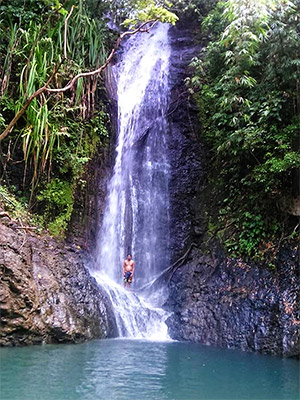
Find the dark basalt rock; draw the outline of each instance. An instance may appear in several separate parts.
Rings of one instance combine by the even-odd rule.
[[[169,286],[169,298],[166,305],[173,313],[167,322],[171,338],[225,347],[259,351],[265,353],[293,356],[299,355],[299,307],[297,303],[299,292],[299,256],[296,249],[283,249],[277,261],[277,272],[258,266],[231,259],[225,256],[220,243],[215,239],[209,238],[207,231],[209,212],[213,211],[214,195],[206,183],[206,177],[209,166],[209,158],[201,139],[201,126],[199,126],[199,117],[185,86],[184,81],[188,74],[188,65],[191,59],[199,54],[200,45],[195,45],[191,31],[186,24],[170,29],[172,52],[170,71],[171,97],[168,119],[170,128],[169,157],[171,165],[170,196],[170,227],[172,263],[184,254],[191,244],[195,243],[198,249],[191,252],[187,261],[173,273]]]
[[[168,146],[169,150],[169,158],[171,166],[171,174],[169,186],[170,198],[170,252],[172,256],[172,262],[177,259],[195,238],[202,235],[202,217],[201,204],[197,202],[203,186],[207,164],[205,151],[199,137],[199,120],[196,107],[189,95],[184,81],[188,74],[188,65],[193,57],[197,55],[202,45],[195,45],[191,30],[182,28],[172,27],[169,34],[172,51],[170,63],[170,83],[171,89],[170,104],[168,112],[169,134]]]
[[[170,295],[168,306],[174,313],[167,322],[171,336],[175,339],[192,341],[210,345],[232,348],[237,348],[287,356],[294,356],[299,355],[299,296],[300,290],[299,279],[297,272],[298,258],[297,249],[282,250],[278,263],[279,270],[275,272],[228,258],[214,259],[208,256],[202,256],[200,250],[194,250],[185,265],[177,270],[171,279],[169,287]]]
[[[1,318],[0,345],[4,346],[11,345],[15,346],[19,345],[43,343],[76,342],[94,338],[104,338],[115,335],[116,327],[111,305],[109,299],[89,274],[88,270],[84,267],[83,260],[76,246],[67,248],[50,237],[46,236],[35,236],[23,230],[15,223],[4,217],[0,225],[0,257],[1,279],[0,306]]]

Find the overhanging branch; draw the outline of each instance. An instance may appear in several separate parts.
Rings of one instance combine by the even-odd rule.
[[[122,34],[120,36],[117,40],[115,47],[114,47],[106,60],[104,64],[97,69],[93,71],[82,73],[80,73],[73,78],[64,88],[53,89],[49,88],[45,89],[50,93],[59,93],[67,91],[71,89],[79,78],[87,77],[92,76],[99,75],[108,65],[111,61],[122,40],[127,36],[133,35],[139,32],[149,32],[150,29],[154,26],[157,21],[151,20],[152,21],[147,21],[145,22],[138,28],[133,31],[129,31],[125,32]],[[148,28],[143,28],[148,24],[152,25]]]
[[[68,19],[73,11],[73,7],[72,7],[66,19],[65,26],[64,56],[61,63],[55,69],[48,80],[45,85],[40,88],[31,95],[24,104],[20,111],[19,111],[1,134],[0,137],[0,143],[7,136],[11,133],[15,125],[20,118],[25,112],[33,100],[41,94],[46,92],[50,94],[55,93],[62,93],[67,91],[72,88],[79,78],[81,78],[99,75],[109,64],[113,58],[123,39],[128,36],[131,36],[139,32],[149,32],[154,26],[158,21],[156,20],[150,20],[143,23],[137,28],[132,31],[127,31],[121,34],[118,38],[114,47],[107,58],[104,64],[97,69],[89,72],[80,73],[75,76],[65,87],[53,89],[48,87],[52,81],[62,63],[66,57],[66,46],[67,40],[66,36],[67,28],[66,30]]]

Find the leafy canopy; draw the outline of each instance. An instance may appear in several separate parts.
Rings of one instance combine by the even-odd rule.
[[[172,4],[167,1],[153,0],[148,1],[146,0],[140,0],[136,1],[128,0],[120,0],[116,2],[111,6],[111,10],[113,14],[117,14],[123,16],[123,20],[122,24],[127,27],[134,27],[136,24],[152,20],[157,20],[164,23],[170,23],[174,26],[178,19],[177,15],[173,12],[169,11]]]
[[[157,4],[154,0],[150,1],[141,0],[135,3],[136,7],[129,15],[131,16],[124,21],[124,26],[132,26],[139,22],[145,22],[149,20],[157,20],[164,23],[171,23],[173,26],[179,18],[173,13],[167,10],[163,5]],[[167,4],[170,6],[170,3]]]
[[[220,172],[213,178],[216,185],[221,186],[225,197],[220,207],[218,228],[225,227],[224,240],[229,252],[237,256],[242,254],[251,257],[264,257],[269,248],[276,248],[275,242],[279,236],[288,237],[289,223],[287,214],[279,207],[284,197],[297,195],[297,189],[293,183],[296,179],[300,161],[298,150],[300,101],[299,95],[300,37],[299,3],[283,0],[230,0],[219,2],[201,25],[211,39],[199,58],[195,58],[191,65],[194,69],[194,76],[188,80],[189,89],[197,101],[205,137],[214,155],[214,170]]]

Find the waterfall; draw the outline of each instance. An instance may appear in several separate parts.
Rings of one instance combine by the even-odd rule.
[[[108,186],[107,202],[98,239],[97,258],[98,270],[92,273],[107,291],[113,304],[120,336],[162,338],[167,338],[167,328],[165,322],[168,314],[159,307],[163,301],[162,290],[145,299],[142,292],[135,293],[150,282],[169,265],[169,206],[168,191],[169,169],[167,153],[167,125],[166,118],[169,90],[168,80],[170,51],[168,36],[168,24],[159,24],[149,33],[141,33],[131,37],[126,43],[116,65],[112,67],[117,82],[118,128],[115,162],[111,179]],[[127,253],[132,254],[135,261],[135,276],[131,291],[125,290],[121,287],[122,279],[122,265]]]

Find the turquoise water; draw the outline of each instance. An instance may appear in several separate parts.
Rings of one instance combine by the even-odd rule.
[[[299,363],[295,360],[274,357],[176,342],[164,343],[117,339],[111,340],[93,341],[78,345],[50,345],[19,348],[0,348],[1,363],[0,400],[114,400],[167,400],[252,399],[262,399],[267,400],[286,399],[291,400],[299,398]]]

